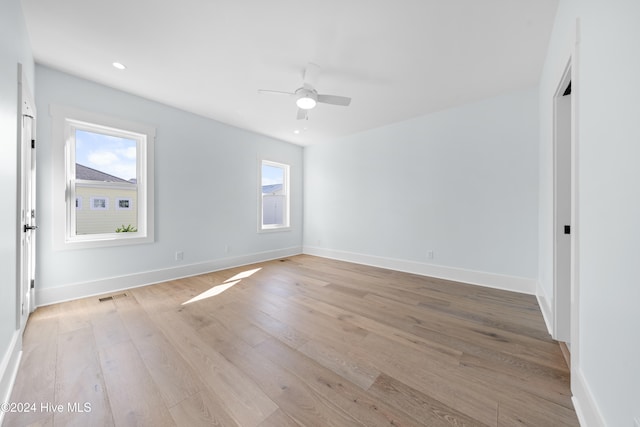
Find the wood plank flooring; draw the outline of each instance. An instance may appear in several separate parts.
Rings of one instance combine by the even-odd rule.
[[[299,426],[579,426],[570,398],[569,373],[558,344],[549,338],[535,297],[320,258],[302,255],[129,290],[126,295],[101,302],[95,297],[39,308],[29,319],[24,338],[24,354],[10,402],[35,403],[34,412],[6,414],[3,426]],[[64,406],[61,411],[49,411],[45,403]]]

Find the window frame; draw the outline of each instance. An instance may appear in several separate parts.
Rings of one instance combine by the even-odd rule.
[[[148,125],[72,108],[52,105],[49,110],[53,119],[54,180],[54,194],[64,194],[64,197],[54,197],[54,248],[58,250],[103,247],[150,243],[154,241],[154,160],[155,128]],[[76,185],[90,186],[96,189],[115,187],[122,184],[80,180],[75,180],[75,130],[81,130],[136,140],[136,179],[138,219],[137,232],[129,233],[115,233],[75,234],[76,207]],[[89,199],[89,209],[94,205]]]
[[[258,200],[258,233],[286,231],[291,230],[291,215],[290,208],[291,204],[290,199],[290,188],[291,166],[288,164],[265,159],[260,159],[258,167]],[[264,165],[275,167],[282,168],[284,172],[283,183],[283,194],[285,197],[284,224],[281,225],[263,224],[264,214],[264,196],[262,192],[262,169]]]

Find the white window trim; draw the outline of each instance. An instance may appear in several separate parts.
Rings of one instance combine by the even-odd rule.
[[[258,233],[265,233],[287,231],[291,231],[290,208],[290,181],[291,173],[289,164],[263,159],[259,159],[258,166]],[[263,225],[263,205],[262,182],[262,165],[266,165],[283,168],[284,170],[284,175],[283,192],[286,196],[285,217],[284,225]]]
[[[53,140],[52,144],[53,156],[53,195],[61,195],[53,198],[54,221],[53,232],[53,241],[55,250],[79,249],[149,243],[154,241],[154,160],[155,128],[147,125],[68,107],[51,105],[50,111],[53,121],[52,126]],[[76,209],[68,209],[68,201],[76,199],[74,187],[68,184],[67,177],[76,175],[66,170],[67,164],[66,160],[70,159],[69,166],[75,170],[74,153],[69,153],[69,143],[73,125],[78,125],[82,128],[108,134],[115,129],[117,136],[124,136],[129,132],[138,142],[138,232],[132,233],[112,233],[71,236],[71,221],[75,219]],[[100,187],[100,183],[93,182],[92,186]],[[142,140],[136,139],[140,135],[146,136]],[[146,151],[146,157],[142,156]]]

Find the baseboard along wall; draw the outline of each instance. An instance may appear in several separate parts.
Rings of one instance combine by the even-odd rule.
[[[41,306],[124,290],[207,273],[280,258],[290,256],[302,254],[302,247],[292,247],[271,251],[259,252],[233,257],[229,257],[203,262],[157,270],[143,272],[120,276],[101,279],[52,288],[36,289],[36,306]]]
[[[538,302],[540,308],[549,334],[553,336],[553,324],[554,320],[553,309],[551,305],[551,301],[546,294],[540,283],[538,281],[537,286],[536,295]]]
[[[4,356],[0,362],[0,404],[9,402],[17,374],[22,354],[22,334],[20,330],[16,330],[13,335],[8,348]],[[5,412],[0,410],[0,425],[2,425]]]
[[[302,253],[333,259],[394,270],[431,277],[477,285],[532,295],[536,294],[537,281],[534,279],[504,275],[449,267],[398,259],[370,255],[316,247],[304,246]]]
[[[581,426],[586,427],[605,427],[607,426],[597,404],[593,394],[581,370],[579,368],[571,370],[571,381],[572,401]]]

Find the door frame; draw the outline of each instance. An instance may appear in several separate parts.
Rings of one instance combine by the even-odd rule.
[[[581,382],[580,361],[580,218],[580,136],[579,132],[580,108],[580,81],[581,77],[580,52],[581,39],[580,34],[580,20],[576,19],[574,30],[575,32],[568,47],[568,54],[565,67],[558,74],[560,83],[569,69],[572,86],[571,107],[571,204],[572,208],[571,217],[571,269],[570,326],[571,356],[570,361],[571,383],[574,405],[577,405],[576,393],[583,395],[583,386]],[[552,234],[553,243],[555,252],[555,238]],[[552,189],[555,199],[555,184]],[[555,206],[553,212],[555,224]],[[551,261],[555,262],[555,253]],[[555,310],[553,312],[555,325]],[[553,117],[555,121],[555,111]]]
[[[24,225],[34,225],[34,220],[26,221],[27,216],[32,216],[25,212],[25,194],[31,194],[33,201],[32,206],[35,210],[35,187],[36,183],[35,170],[35,149],[31,145],[31,141],[23,141],[25,134],[24,130],[25,118],[29,121],[31,140],[36,140],[36,111],[35,102],[24,73],[22,64],[18,63],[18,91],[17,154],[17,186],[16,245],[17,249],[16,266],[16,327],[22,334],[26,325],[26,321],[29,315],[35,308],[35,293],[29,282],[35,278],[35,248],[36,236],[34,232],[30,231],[33,248],[27,260],[23,242],[25,235]],[[26,193],[26,185],[32,185],[33,193]]]

